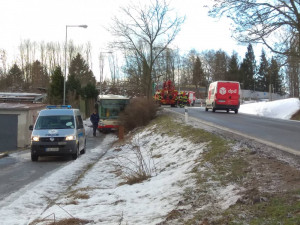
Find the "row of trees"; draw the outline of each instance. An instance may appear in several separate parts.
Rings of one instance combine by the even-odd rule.
[[[154,83],[162,85],[163,81],[170,80],[174,81],[177,87],[189,87],[193,86],[197,89],[200,87],[207,87],[209,83],[218,80],[239,81],[244,89],[255,91],[259,91],[268,92],[270,87],[272,87],[272,92],[282,94],[285,92],[283,75],[280,71],[280,65],[274,57],[268,59],[263,49],[262,51],[259,63],[256,62],[256,58],[251,44],[249,44],[244,58],[240,62],[238,54],[235,52],[230,56],[225,52],[221,50],[210,50],[202,52],[197,52],[196,50],[192,50],[186,55],[180,55],[178,50],[166,49],[166,51],[161,53],[161,57],[159,59],[153,66],[153,77],[155,77]],[[137,93],[143,93],[144,84],[143,64],[142,62],[138,63],[138,59],[132,60],[131,58],[127,58],[127,63],[124,68],[127,75],[127,79],[132,86],[133,86]]]
[[[48,72],[47,65],[43,64],[38,60],[37,60],[32,63],[26,64],[25,69],[22,69],[16,62],[12,67],[8,69],[7,73],[2,73],[0,77],[0,91],[19,92],[40,92],[48,94],[48,102],[51,104],[62,104],[63,100],[64,84],[64,77],[61,66],[58,65]],[[66,84],[66,90],[67,102],[76,106],[79,106],[79,96],[86,98],[95,98],[98,94],[96,87],[96,80],[87,63],[79,53],[70,61],[68,77]]]
[[[116,39],[111,43],[111,47],[122,51],[125,57],[125,62],[121,70],[117,65],[116,61],[110,61],[110,66],[112,79],[111,90],[115,93],[119,93],[122,86],[122,92],[134,96],[139,95],[151,97],[154,89],[154,85],[170,79],[180,87],[192,85],[196,87],[207,87],[208,83],[217,80],[236,80],[242,83],[244,89],[263,91],[269,91],[269,87],[273,87],[275,92],[281,93],[287,89],[291,95],[299,97],[299,59],[300,55],[298,46],[300,38],[297,37],[299,26],[294,26],[298,19],[296,11],[299,4],[295,1],[261,1],[216,0],[210,15],[215,16],[226,15],[233,20],[236,25],[235,35],[238,41],[249,44],[244,58],[240,61],[236,52],[229,56],[222,50],[209,50],[200,53],[192,49],[187,55],[180,53],[180,48],[175,49],[170,47],[172,42],[180,30],[185,18],[177,16],[169,7],[168,3],[164,0],[153,0],[148,4],[130,5],[120,8],[124,15],[114,18],[109,30]],[[1,79],[7,81],[1,88],[18,88],[23,86],[15,83],[20,73],[23,78],[25,88],[42,87],[47,80],[52,84],[52,76],[58,67],[65,65],[61,61],[61,48],[57,45],[39,45],[40,61],[32,61],[37,51],[29,42],[25,42],[20,48],[20,61],[7,72],[4,65],[5,53],[1,57],[3,66],[0,71]],[[88,76],[92,77],[91,66],[90,46],[88,44],[85,49],[68,46],[68,54],[69,62],[76,58],[74,53],[80,51],[86,61],[81,65]],[[273,54],[272,59],[267,59],[266,53],[262,51],[259,63],[256,62],[251,43],[263,42]],[[78,76],[76,81],[72,75],[71,63],[68,81],[68,88],[72,87],[75,92],[87,97],[85,92],[79,89]],[[287,37],[284,41],[278,39],[277,45],[271,45],[268,38],[274,31],[273,40],[277,37],[279,32]],[[87,79],[94,86],[96,81],[85,78],[81,80],[81,88],[88,86]],[[99,57],[101,67],[99,71],[103,71],[103,58]],[[105,87],[108,82],[101,79],[101,86]],[[34,71],[40,71],[41,76],[36,76]],[[117,75],[122,71],[124,76]],[[280,22],[285,20],[287,24]],[[286,66],[284,71],[282,65]]]
[[[273,47],[267,39],[278,27],[294,26],[299,18],[296,9],[299,3],[294,1],[255,1],[216,0],[210,15],[215,17],[226,14],[236,25],[235,38],[240,42],[249,44],[245,58],[239,63],[236,52],[230,57],[223,51],[207,51],[199,54],[194,51],[185,56],[180,55],[180,49],[171,49],[170,45],[179,31],[185,19],[173,14],[164,0],[154,0],[149,6],[131,5],[122,9],[123,16],[113,20],[111,32],[117,39],[111,44],[124,52],[126,63],[124,70],[131,85],[135,88],[136,92],[150,97],[153,92],[153,83],[159,83],[170,78],[180,86],[184,85],[207,86],[209,82],[216,80],[236,80],[241,82],[244,89],[263,91],[269,91],[270,87],[277,93],[283,93],[286,89],[294,96],[299,97],[299,76],[297,60],[291,53],[291,48],[295,47],[279,40]],[[273,57],[268,61],[263,50],[258,66],[256,62],[251,43],[259,43],[260,41],[272,52]],[[278,57],[280,47],[283,53]],[[290,29],[283,30],[285,35]],[[287,24],[281,23],[281,20],[287,21]],[[292,24],[287,19],[295,20]],[[282,65],[287,66],[284,72]],[[285,79],[282,77],[285,71]],[[290,39],[296,41],[295,37]]]

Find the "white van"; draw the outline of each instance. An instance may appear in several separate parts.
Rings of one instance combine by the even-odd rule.
[[[34,126],[30,125],[29,129],[32,130],[31,141],[31,157],[32,161],[37,161],[39,156],[56,156],[71,155],[74,160],[78,157],[80,153],[84,154],[86,147],[86,140],[85,131],[82,118],[79,109],[72,109],[71,106],[47,106],[47,109],[41,110],[36,121]]]

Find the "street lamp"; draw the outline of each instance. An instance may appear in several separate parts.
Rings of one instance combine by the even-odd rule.
[[[68,27],[77,27],[86,28],[89,26],[85,25],[66,25],[66,32],[65,47],[65,66],[64,71],[65,69],[64,78],[64,85],[63,100],[63,105],[65,105],[66,93],[66,84],[67,68],[67,35]]]

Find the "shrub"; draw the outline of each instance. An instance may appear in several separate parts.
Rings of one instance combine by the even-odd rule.
[[[132,99],[130,103],[120,115],[120,122],[124,127],[126,132],[133,130],[134,128],[147,125],[151,120],[155,118],[158,108],[158,107],[152,99],[150,99],[139,97],[140,98],[136,98]]]

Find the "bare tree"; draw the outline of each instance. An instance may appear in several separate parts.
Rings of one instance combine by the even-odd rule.
[[[299,67],[300,59],[300,18],[299,14],[300,4],[299,0],[266,0],[262,1],[254,0],[214,0],[215,4],[209,14],[214,17],[225,15],[233,21],[235,25],[233,32],[233,36],[240,42],[253,43],[263,43],[268,49],[277,54],[287,57],[295,57]],[[295,90],[299,97],[299,73],[295,81],[298,85],[298,90]]]
[[[184,19],[172,13],[166,1],[162,0],[154,0],[148,5],[140,5],[131,5],[121,8],[122,16],[114,17],[113,19],[113,23],[109,30],[117,39],[112,44],[113,46],[128,52],[129,51],[135,51],[143,63],[143,74],[145,78],[143,85],[145,85],[145,94],[149,99],[152,94],[152,85],[154,78],[152,75],[153,66],[158,57],[168,46],[175,38],[179,31]]]
[[[6,52],[4,49],[0,49],[0,54],[1,68],[2,66],[1,70],[3,74],[6,74],[7,59]]]

